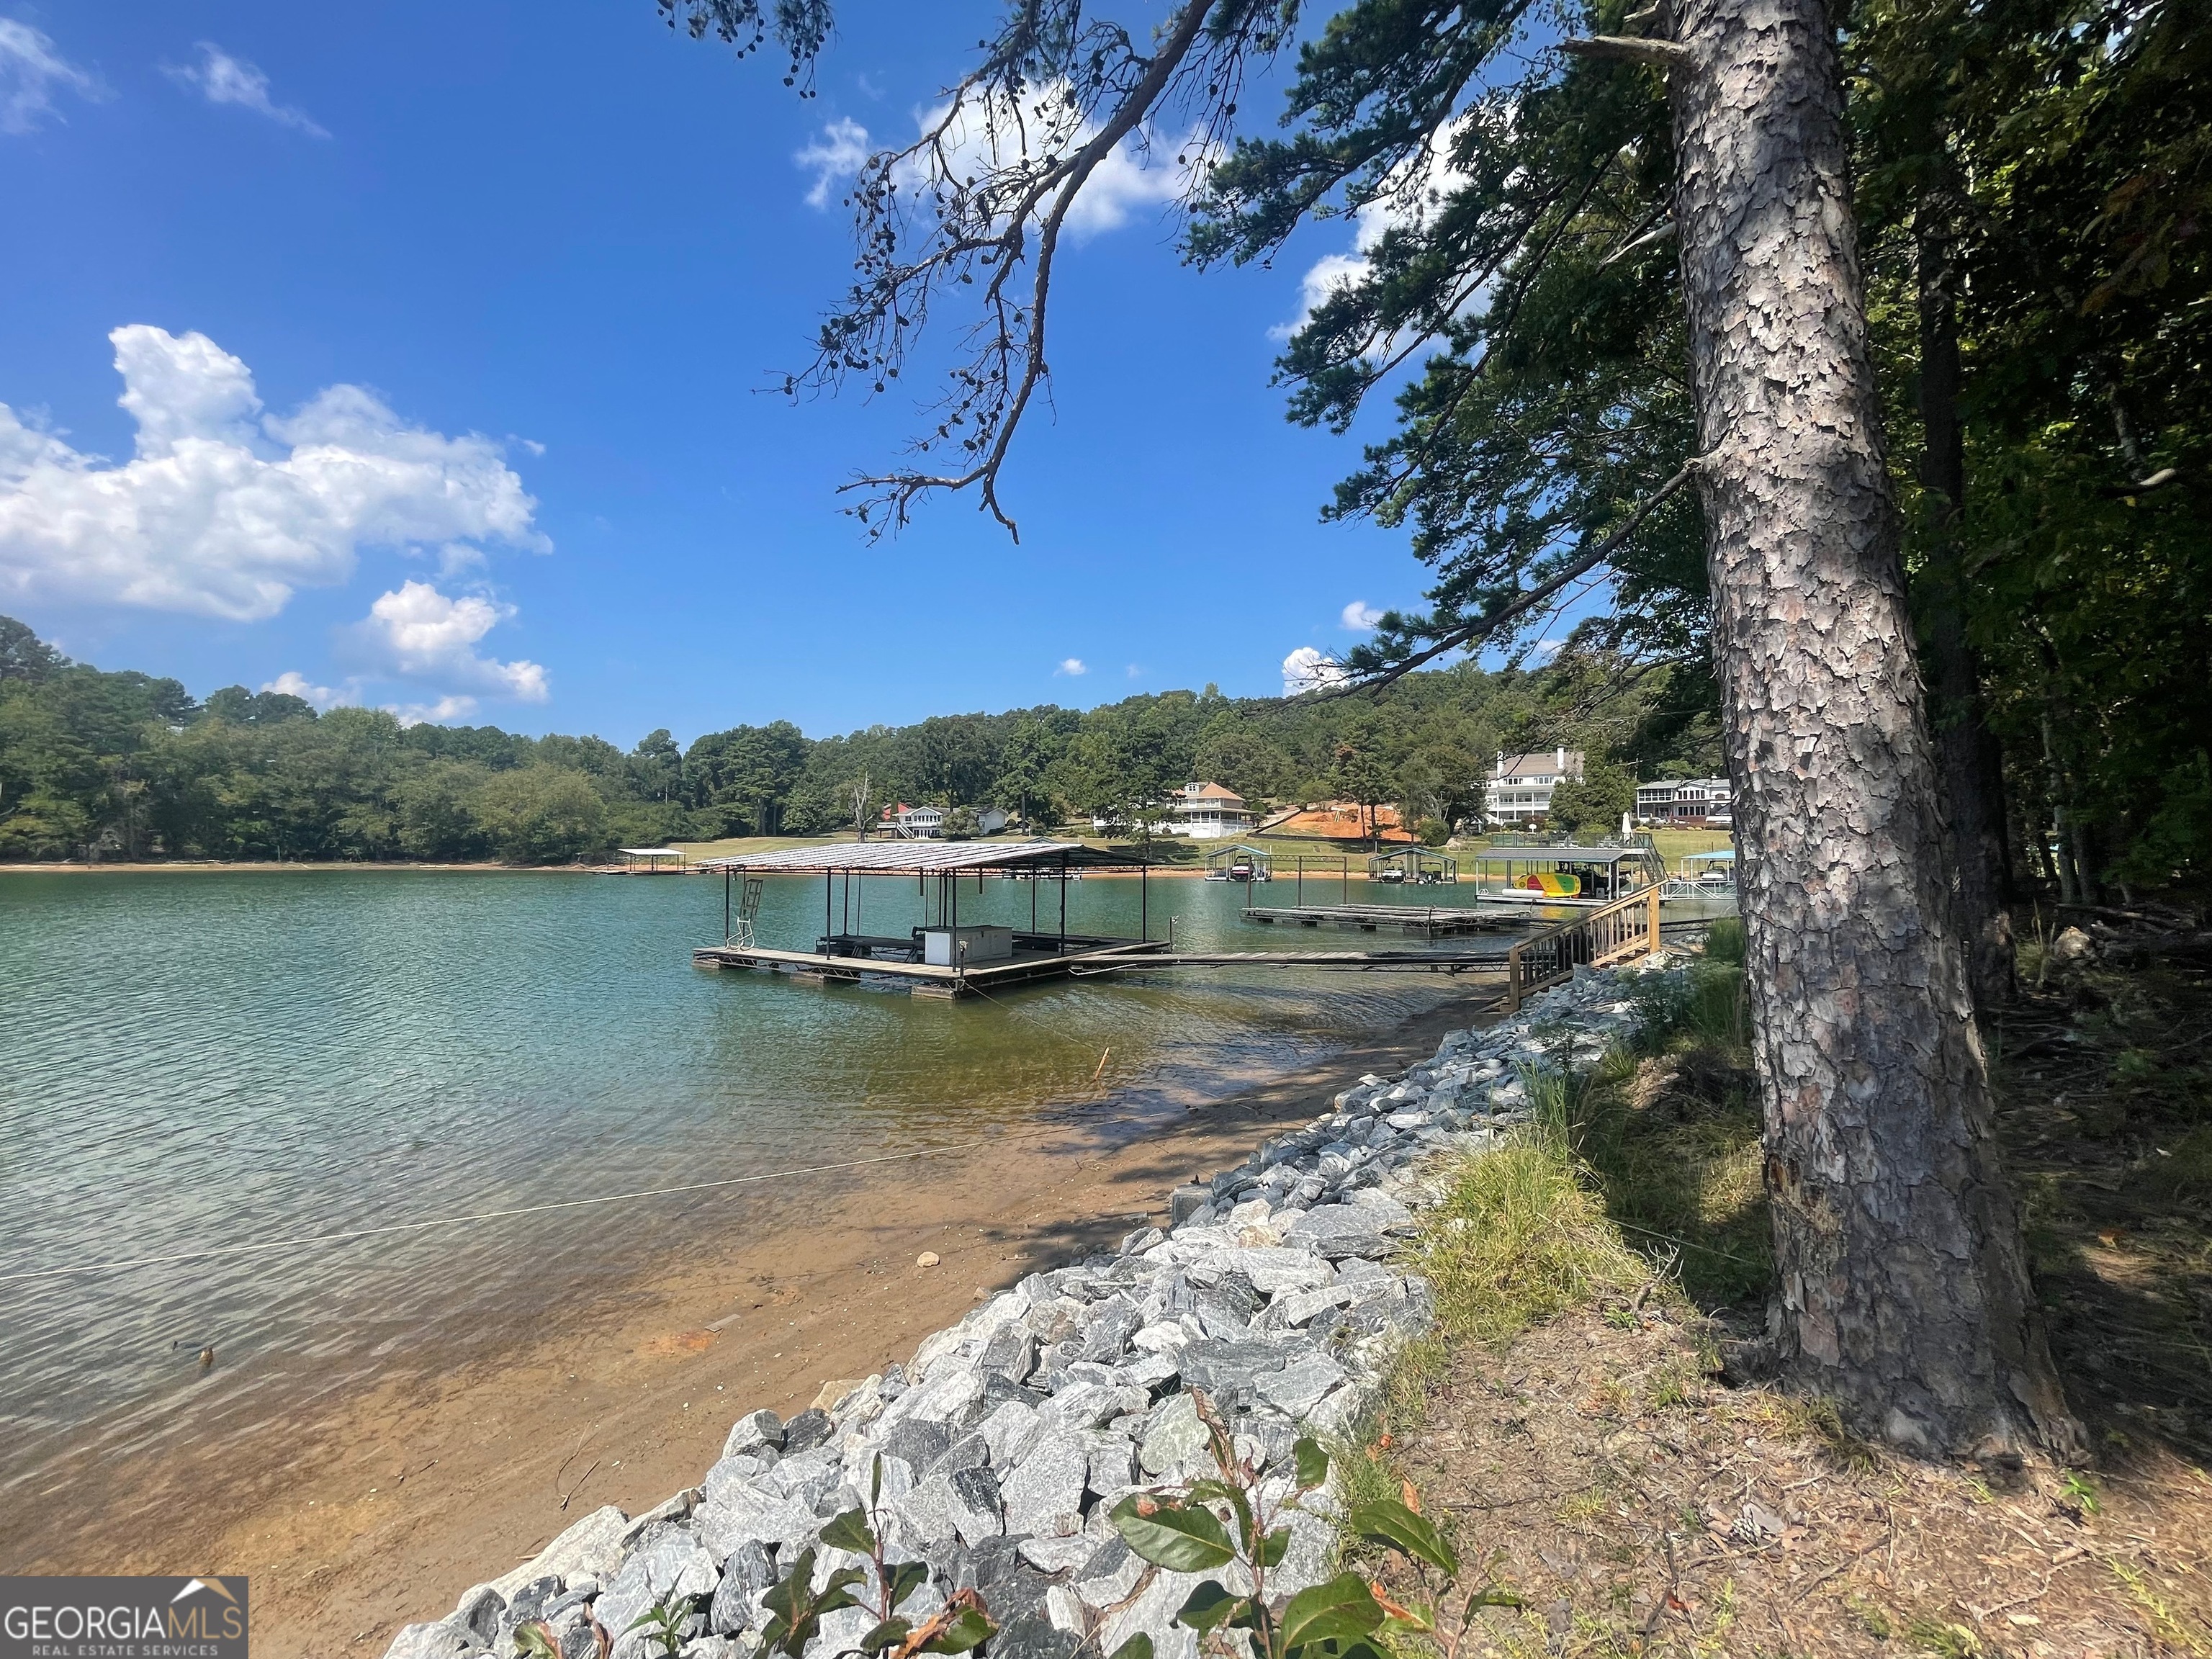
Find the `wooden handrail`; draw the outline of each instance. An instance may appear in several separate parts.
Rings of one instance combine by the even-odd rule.
[[[1528,995],[1571,978],[1576,965],[1599,966],[1661,949],[1660,888],[1656,882],[1588,914],[1547,927],[1509,948],[1504,1012],[1516,1012]],[[1632,921],[1631,913],[1638,911],[1642,915]]]

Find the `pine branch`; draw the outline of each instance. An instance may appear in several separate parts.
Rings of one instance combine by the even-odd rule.
[[[1601,36],[1560,42],[1559,49],[1570,55],[1601,60],[1636,63],[1665,70],[1693,68],[1696,59],[1689,49],[1674,42],[1629,37]]]
[[[1307,701],[1324,701],[1384,687],[1451,650],[1486,639],[1508,624],[1542,607],[1568,586],[1610,557],[1648,517],[1690,480],[1699,463],[1694,457],[1649,497],[1637,505],[1617,529],[1547,580],[1471,623],[1448,632],[1429,647],[1363,679],[1345,682],[1305,696]]]

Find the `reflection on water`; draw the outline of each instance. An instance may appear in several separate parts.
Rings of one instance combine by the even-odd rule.
[[[1254,969],[1051,984],[957,1003],[692,968],[687,948],[721,937],[723,884],[709,878],[308,870],[293,873],[0,876],[0,1212],[9,1217],[0,1284],[0,1490],[35,1491],[57,1455],[243,1434],[418,1355],[511,1335],[569,1298],[633,1278],[654,1256],[793,1219],[834,1175],[331,1244],[144,1267],[122,1274],[8,1280],[6,1273],[87,1261],[154,1256],[842,1162],[972,1139],[1103,1091],[1133,1114],[1267,1076],[1389,1027],[1449,991],[1427,976],[1351,977]],[[1146,884],[1151,930],[1195,948],[1264,949],[1286,941],[1238,921],[1243,887],[1178,878]],[[824,913],[818,879],[771,878],[759,939],[810,949]],[[963,921],[1057,921],[1058,884],[991,881],[963,889]],[[1139,884],[1094,877],[1066,889],[1070,929],[1135,933]],[[896,934],[921,918],[913,883],[869,880],[856,926]],[[1355,900],[1465,902],[1473,890],[1374,890],[1354,878]],[[191,1355],[210,1342],[222,1352],[226,1388],[196,1391]]]

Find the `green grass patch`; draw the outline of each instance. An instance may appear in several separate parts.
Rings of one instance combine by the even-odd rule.
[[[1541,1129],[1460,1164],[1445,1200],[1429,1212],[1413,1264],[1434,1286],[1440,1334],[1449,1341],[1475,1341],[1500,1349],[1528,1327],[1571,1308],[1586,1305],[1603,1292],[1632,1291],[1650,1279],[1650,1264],[1626,1245],[1607,1216],[1604,1205],[1555,1139]]]

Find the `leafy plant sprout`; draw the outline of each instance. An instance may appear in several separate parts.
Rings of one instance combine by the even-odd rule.
[[[817,1534],[823,1545],[868,1558],[873,1573],[855,1566],[836,1569],[815,1589],[816,1550],[800,1552],[787,1574],[763,1597],[771,1617],[763,1633],[763,1652],[781,1650],[791,1659],[799,1659],[818,1633],[823,1619],[832,1612],[862,1606],[877,1621],[854,1645],[839,1650],[837,1659],[856,1654],[873,1659],[911,1659],[921,1654],[953,1655],[971,1652],[997,1632],[983,1598],[973,1589],[956,1589],[934,1613],[917,1622],[897,1612],[928,1579],[926,1563],[888,1561],[880,1509],[883,1464],[880,1454],[873,1462],[867,1504],[834,1516]],[[861,1593],[872,1581],[876,1589],[872,1601]]]
[[[1492,1606],[1521,1607],[1522,1599],[1491,1582],[1465,1588],[1457,1551],[1419,1510],[1417,1492],[1407,1483],[1402,1501],[1385,1499],[1352,1504],[1344,1522],[1350,1534],[1404,1556],[1415,1574],[1420,1594],[1401,1605],[1358,1571],[1347,1571],[1285,1598],[1270,1596],[1267,1575],[1283,1564],[1291,1541],[1288,1514],[1305,1508],[1329,1479],[1330,1454],[1310,1437],[1295,1443],[1287,1491],[1281,1485],[1283,1468],[1239,1456],[1231,1429],[1203,1391],[1191,1393],[1218,1474],[1172,1489],[1132,1494],[1115,1506],[1111,1519],[1121,1536],[1141,1559],[1177,1572],[1228,1571],[1196,1585],[1176,1616],[1209,1650],[1234,1651],[1233,1630],[1247,1632],[1254,1659],[1384,1659],[1384,1632],[1417,1635],[1436,1644],[1445,1659],[1455,1659],[1480,1608]],[[1152,1642],[1141,1633],[1120,1644],[1111,1659],[1152,1659]]]

